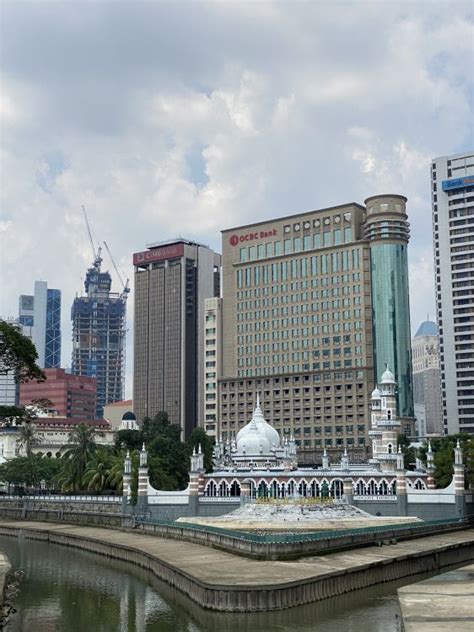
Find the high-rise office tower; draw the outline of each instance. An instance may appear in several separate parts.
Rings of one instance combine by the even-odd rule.
[[[409,239],[409,226],[406,213],[406,198],[399,195],[381,195],[371,197],[365,200],[367,211],[364,237],[369,241],[372,297],[373,331],[375,370],[377,376],[382,375],[387,365],[394,372],[398,386],[397,395],[397,413],[399,417],[412,419],[414,415],[411,352],[411,341],[407,247]]]
[[[438,329],[436,323],[427,320],[420,325],[412,341],[413,365],[414,405],[418,436],[423,437],[427,435],[437,435],[442,434],[443,430],[440,384]]]
[[[206,246],[179,238],[168,242],[148,246],[148,250],[134,254],[133,259],[135,270],[134,369],[134,411],[139,423],[161,411],[167,412],[171,422],[180,425],[186,439],[195,426],[204,422],[204,333],[205,299],[219,294],[219,278],[220,256]]]
[[[444,427],[446,433],[474,432],[474,229],[474,151],[433,159],[431,169],[435,279],[440,348],[442,400]]]
[[[61,358],[61,293],[59,289],[47,289],[47,282],[35,280],[34,295],[21,295],[19,299],[19,322],[23,327],[25,335],[30,335],[38,353],[38,365],[42,368],[60,368]]]
[[[101,418],[103,414],[103,406],[123,399],[125,366],[125,344],[126,300],[128,288],[121,294],[111,292],[111,277],[109,272],[101,272],[101,259],[99,254],[95,259],[92,267],[87,270],[85,282],[85,295],[74,299],[71,312],[73,344],[71,374],[97,378],[97,392],[96,417]]]
[[[207,434],[212,437],[217,438],[218,434],[218,380],[221,376],[222,372],[222,309],[223,303],[222,298],[214,297],[205,300],[204,345],[204,428]]]
[[[406,274],[404,258],[389,261],[388,279],[382,278],[382,270],[378,267],[373,274],[383,282],[384,296],[376,296],[372,304],[372,264],[379,266],[381,257],[370,252],[374,244],[396,241],[400,233],[405,236],[405,227],[398,229],[399,218],[404,221],[405,198],[398,196],[381,196],[368,199],[369,208],[353,203],[272,220],[223,231],[223,275],[222,376],[219,382],[219,432],[224,439],[229,438],[250,418],[258,392],[266,416],[284,436],[294,436],[300,450],[300,460],[307,463],[318,462],[324,448],[341,452],[345,445],[352,450],[353,458],[365,459],[369,447],[368,428],[370,394],[374,386],[374,335],[384,346],[380,352],[399,383],[403,381],[410,358],[410,336],[385,338],[381,329],[383,317],[398,327],[387,305],[400,299],[402,309],[408,309],[408,285],[396,276]],[[389,345],[404,345],[404,363],[396,362],[399,352]],[[397,223],[396,235],[391,223]],[[381,327],[372,326],[375,319]]]

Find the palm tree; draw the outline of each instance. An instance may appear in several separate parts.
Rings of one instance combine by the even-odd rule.
[[[108,489],[113,489],[120,490],[122,485],[123,473],[123,460],[124,458],[122,454],[113,454],[111,450],[104,447],[99,447],[92,458],[88,463],[83,479],[83,485],[90,491],[95,491],[99,492]]]
[[[88,463],[92,458],[97,450],[96,437],[101,435],[94,427],[84,424],[80,424],[71,432],[68,443],[72,446],[65,452],[64,457],[68,460],[62,476],[62,485],[64,490],[72,490],[77,491],[82,489],[83,479]]]
[[[33,423],[32,421],[26,421],[21,427],[19,438],[18,442],[20,446],[25,448],[26,456],[31,458],[32,454],[33,447],[41,443],[42,439],[42,435],[38,433],[37,427]]]

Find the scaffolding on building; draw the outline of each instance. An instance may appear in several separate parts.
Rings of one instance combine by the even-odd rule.
[[[102,261],[100,248],[95,249],[86,213],[83,206],[84,214],[94,256],[92,265],[87,271],[85,281],[85,295],[76,297],[73,302],[71,314],[72,326],[72,374],[97,378],[97,403],[96,410],[97,418],[102,418],[104,406],[122,400],[124,395],[125,377],[126,302],[129,290],[127,281],[121,293],[111,292],[112,280],[108,271],[102,272],[101,267]],[[117,269],[115,263],[111,257],[113,265]]]

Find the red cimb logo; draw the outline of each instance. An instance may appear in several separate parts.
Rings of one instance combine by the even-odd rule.
[[[233,235],[229,238],[229,242],[231,246],[235,246],[238,244],[239,240],[238,236],[237,235]]]

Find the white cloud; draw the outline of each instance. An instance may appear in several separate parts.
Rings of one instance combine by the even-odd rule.
[[[79,4],[4,5],[3,22],[1,130],[3,146],[1,160],[2,215],[0,224],[2,283],[0,314],[15,314],[18,294],[30,292],[37,277],[63,290],[63,364],[69,364],[69,317],[71,301],[81,285],[91,254],[80,206],[86,205],[97,240],[107,240],[121,269],[132,278],[131,254],[148,243],[181,234],[220,248],[220,228],[354,200],[361,203],[367,196],[389,191],[407,195],[411,225],[410,266],[413,329],[433,302],[429,162],[432,157],[461,150],[472,141],[472,79],[469,63],[472,58],[472,17],[468,3],[228,3],[123,3],[111,7],[107,3]],[[129,344],[128,365],[131,374],[132,356]]]

